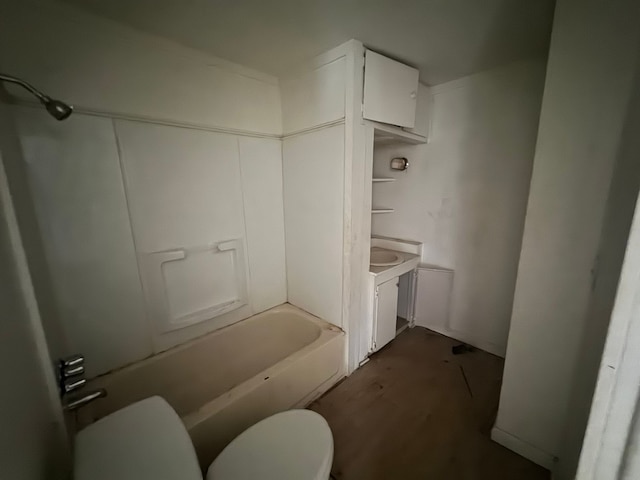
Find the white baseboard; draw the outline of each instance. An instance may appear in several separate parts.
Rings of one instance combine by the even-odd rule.
[[[552,471],[555,465],[556,458],[552,455],[494,426],[491,432],[491,439],[497,443],[518,454],[545,468]]]

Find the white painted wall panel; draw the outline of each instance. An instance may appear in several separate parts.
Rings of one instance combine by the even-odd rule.
[[[282,142],[277,140],[250,138],[238,138],[239,143],[245,220],[246,224],[250,277],[251,303],[257,313],[287,301],[284,225],[282,168]]]
[[[91,376],[143,358],[152,352],[148,335],[141,290],[114,134],[111,121],[103,118],[74,115],[64,122],[57,122],[42,110],[15,106],[14,111],[21,140],[30,184],[50,275],[50,281],[70,352],[81,352],[87,356],[87,374]]]
[[[287,138],[283,141],[284,194],[288,297],[289,302],[338,326],[342,326],[343,226],[344,184],[344,125],[338,125],[326,129]]]
[[[283,129],[285,134],[303,130],[308,128],[344,118],[345,114],[346,74],[346,58],[342,56],[330,62],[308,71],[304,71],[281,79],[281,86],[283,122]]]
[[[212,56],[198,52],[56,2],[26,2],[3,2],[0,20],[0,62],[4,71],[23,77],[50,95],[85,109],[167,120],[178,122],[274,134],[282,133],[279,87],[275,78]],[[23,89],[11,88],[12,92],[24,98],[32,99]]]

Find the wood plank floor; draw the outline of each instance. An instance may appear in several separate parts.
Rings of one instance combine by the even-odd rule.
[[[548,471],[491,441],[489,435],[497,409],[503,364],[502,359],[479,350],[458,355],[451,354],[451,347],[460,343],[420,327],[405,331],[352,375],[309,406],[326,418],[333,432],[335,444],[333,475],[338,480],[416,479],[441,480],[542,480],[551,478]]]

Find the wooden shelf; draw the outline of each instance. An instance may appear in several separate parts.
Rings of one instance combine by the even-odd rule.
[[[394,209],[392,208],[374,207],[371,212],[372,214],[389,213],[393,213],[394,211]]]
[[[384,178],[380,177],[382,178],[374,178],[372,179],[373,183],[393,182],[397,180],[394,178]]]

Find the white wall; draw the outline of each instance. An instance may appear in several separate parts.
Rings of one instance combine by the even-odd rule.
[[[596,261],[596,266],[585,324],[578,354],[567,411],[567,421],[563,436],[557,471],[558,479],[571,479],[575,471],[588,418],[600,364],[619,281],[640,185],[640,135],[640,72],[636,64],[632,96],[626,108],[625,120],[615,166],[609,190]]]
[[[0,103],[0,205],[0,298],[0,373],[4,383],[0,397],[0,423],[2,427],[0,438],[0,478],[16,480],[36,480],[68,478],[69,458],[62,416],[48,351],[39,317],[9,192],[4,166],[10,156],[19,153],[6,143],[13,134],[8,128],[7,107]]]
[[[75,9],[60,2],[29,0],[22,2],[1,0],[0,33],[0,67],[3,72],[22,77],[50,95],[72,104],[81,109],[211,127],[217,127],[276,135],[281,133],[281,109],[278,82],[274,77],[172,43]],[[24,98],[32,98],[23,90],[11,87],[11,91]]]
[[[537,127],[545,67],[543,60],[530,60],[516,63],[437,86],[432,88],[432,124],[429,144],[414,146],[389,145],[376,147],[374,151],[374,176],[395,177],[396,182],[375,184],[373,188],[374,204],[394,208],[395,213],[372,215],[372,234],[415,240],[424,243],[422,262],[455,270],[450,315],[447,334],[504,357]],[[389,161],[395,156],[406,156],[411,166],[406,172],[391,171]]]
[[[26,161],[13,165],[9,173],[23,230],[29,233],[27,250],[38,290],[38,299],[54,358],[76,352],[85,353],[89,377],[130,363],[204,333],[221,324],[236,321],[286,301],[282,176],[280,91],[275,78],[220,59],[192,51],[58,3],[30,1],[20,3],[3,1],[0,22],[0,71],[24,77],[50,95],[76,105],[76,112],[65,122],[56,122],[39,107],[22,106],[14,108]],[[126,192],[122,168],[127,162],[122,152],[149,139],[137,131],[124,139],[114,129],[115,123],[137,125],[144,131],[161,131],[158,141],[144,144],[131,161],[139,161],[142,154],[166,153],[164,163],[174,172],[168,180],[192,193],[207,173],[193,166],[209,154],[221,185],[233,189],[236,200],[229,204],[215,197],[215,203],[200,203],[180,214],[204,225],[209,219],[219,234],[224,236],[214,212],[233,211],[239,222],[232,236],[241,239],[245,248],[247,305],[216,319],[169,333],[159,332],[149,301],[145,302],[137,262],[148,246],[137,241],[143,229],[129,214],[138,190]],[[179,221],[171,221],[156,203],[146,214],[156,213],[164,231],[175,232]],[[191,147],[189,141],[210,143],[208,153]],[[210,234],[206,243],[229,239]],[[28,99],[23,91],[11,87],[11,92]],[[194,289],[179,294],[193,300]],[[195,245],[169,245],[165,248],[191,247]],[[218,148],[223,142],[228,148],[223,151]],[[175,304],[178,293],[171,292]]]
[[[640,371],[638,367],[640,360],[640,281],[640,209],[637,202],[629,235],[614,306],[606,339],[606,343],[600,363],[596,388],[583,444],[569,445],[562,450],[573,453],[582,448],[576,479],[585,480],[614,480],[639,478],[639,452],[640,438],[638,408],[640,385]],[[555,474],[560,478],[574,478],[575,458],[562,456]],[[568,425],[564,441],[574,443],[574,425]],[[581,418],[584,408],[578,403],[577,416],[570,413],[569,424],[574,417]],[[638,146],[637,134],[631,140],[631,144]],[[591,400],[589,395],[581,399],[581,403]],[[589,372],[581,378],[592,376],[593,372]],[[639,100],[637,94],[633,106]],[[637,117],[637,110],[631,116]],[[626,133],[632,132],[627,128]]]
[[[617,253],[605,253],[611,244],[615,252],[624,242],[625,224],[614,227],[605,220],[607,198],[617,202],[609,193],[632,91],[632,82],[636,68],[639,34],[637,27],[640,11],[636,1],[621,0],[610,2],[560,0],[557,5],[521,254],[520,258],[500,405],[493,438],[539,463],[551,467],[554,457],[563,455],[563,432],[568,414],[574,409],[584,410],[584,406],[569,403],[575,380],[589,386],[582,370],[591,370],[600,356],[602,339],[593,339],[584,359],[580,354],[582,341],[592,332],[602,335],[602,322],[608,322],[607,305],[617,276],[609,274],[610,279],[599,278],[597,260],[599,249],[615,267]],[[610,240],[600,237],[606,225],[617,230]],[[602,300],[594,298],[594,289],[604,288]],[[557,471],[564,478],[571,478],[570,470],[561,468]],[[579,402],[588,402],[588,387]],[[580,434],[574,434],[573,442],[580,443]],[[580,430],[580,420],[571,427]],[[590,322],[600,323],[592,331]],[[625,206],[623,216],[628,217],[629,209]],[[601,281],[608,282],[609,286],[597,285]],[[590,318],[590,307],[597,318]]]

